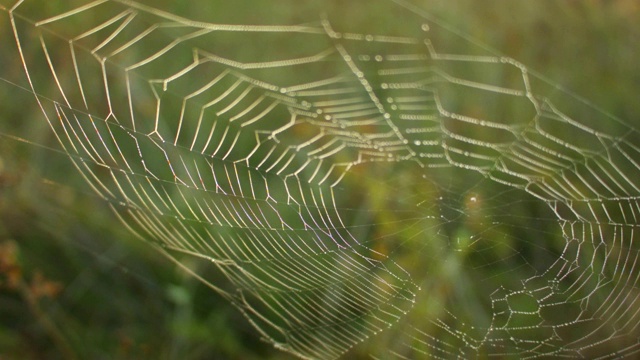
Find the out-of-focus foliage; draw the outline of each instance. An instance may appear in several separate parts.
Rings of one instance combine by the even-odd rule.
[[[107,208],[76,175],[50,133],[31,94],[4,81],[0,81],[0,358],[142,358],[211,359],[288,358],[264,343],[235,309],[205,286],[132,237]],[[418,6],[440,18],[453,29],[520,61],[552,81],[622,119],[637,125],[640,104],[637,100],[640,78],[637,64],[640,56],[640,5],[634,0],[601,1],[509,0],[413,1]],[[301,0],[299,9],[258,2],[268,9],[253,9],[245,3],[228,2],[223,10],[200,0],[161,6],[165,10],[211,22],[240,21],[269,22],[270,10],[275,18],[296,18],[298,12],[320,10],[326,3]],[[0,77],[10,80],[20,78],[21,72],[6,12],[0,13]],[[334,9],[344,8],[344,21],[355,21],[368,25],[373,33],[384,32],[375,22],[378,2],[356,2],[332,1]],[[404,191],[406,197],[424,190],[402,183],[402,176],[382,184],[362,184],[372,193],[371,202],[387,200],[389,191]],[[412,244],[417,251],[408,251],[401,260],[409,264],[420,262],[425,249],[419,244]],[[416,314],[438,314],[442,299],[435,296],[429,308],[417,309]],[[377,214],[379,224],[393,224],[394,212]],[[394,243],[375,244],[379,252],[393,251]],[[461,307],[473,308],[474,297]],[[449,41],[461,41],[453,35]],[[517,276],[517,271],[503,276]],[[245,15],[254,10],[253,18]]]

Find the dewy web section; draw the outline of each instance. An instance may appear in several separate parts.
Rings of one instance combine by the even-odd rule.
[[[326,11],[300,20],[265,25],[195,21],[131,1],[99,1],[43,8],[41,2],[27,1],[5,6],[4,18],[9,23],[26,76],[23,85],[32,90],[62,149],[92,189],[109,203],[133,234],[180,264],[193,257],[206,259],[219,275],[201,279],[238,308],[264,338],[278,348],[303,358],[336,358],[348,352],[380,358],[469,358],[490,356],[522,358],[622,356],[638,352],[637,237],[640,158],[636,128],[594,110],[574,117],[570,111],[584,104],[558,92],[514,59],[498,56],[461,38],[452,38],[446,29],[400,2],[383,4],[404,17],[401,24],[371,28],[368,22]]]

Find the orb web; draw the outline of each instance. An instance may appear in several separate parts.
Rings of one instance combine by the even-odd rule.
[[[582,104],[513,59],[496,54],[462,38],[445,43],[447,29],[427,15],[397,0],[383,4],[406,14],[408,21],[391,28],[324,11],[302,22],[274,24],[199,22],[136,2],[100,0],[54,12],[28,0],[4,9],[26,77],[24,86],[30,88],[59,144],[81,176],[137,237],[187,269],[193,257],[208,262],[216,275],[194,274],[238,308],[261,336],[278,348],[303,358],[336,358],[348,353],[369,353],[373,358],[574,357],[619,357],[637,352],[637,250],[639,150],[636,128],[595,109],[573,113]]]

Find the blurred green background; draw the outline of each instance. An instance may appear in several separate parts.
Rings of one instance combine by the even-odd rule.
[[[6,12],[2,10],[0,21],[0,181],[0,359],[106,358],[227,359],[290,358],[264,342],[232,306],[127,232],[104,203],[75,175],[75,171],[53,137],[31,94],[6,80],[24,85]],[[527,65],[563,88],[637,127],[640,103],[637,99],[640,88],[640,4],[633,0],[543,1],[523,0],[433,0],[411,2],[457,31]],[[343,10],[344,21],[364,24],[373,33],[385,33],[388,29],[379,27],[376,17],[391,5],[387,2],[300,1],[297,8],[279,1],[254,4],[245,1],[222,6],[213,2],[186,2],[180,5],[158,4],[154,6],[192,18],[214,22],[278,23],[278,19],[312,20],[299,14],[320,13],[325,9]],[[417,191],[410,186],[387,184],[389,188]],[[465,43],[455,35],[448,41]],[[48,1],[47,6],[55,13],[56,5]],[[11,1],[1,0],[0,4],[6,7]],[[414,263],[421,259],[407,259]]]

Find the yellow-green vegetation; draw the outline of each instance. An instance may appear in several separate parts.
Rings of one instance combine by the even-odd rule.
[[[8,14],[14,0],[0,0],[0,359],[106,358],[123,359],[292,359],[266,342],[235,306],[131,233],[110,208],[122,205],[103,200],[78,174],[44,119],[24,74]],[[550,207],[529,194],[492,181],[478,172],[450,167],[425,170],[413,162],[380,162],[354,165],[338,187],[336,202],[366,258],[404,268],[416,283],[417,305],[388,332],[374,336],[349,351],[348,358],[364,358],[408,345],[413,351],[397,354],[415,359],[433,353],[432,347],[414,334],[423,333],[443,343],[464,347],[483,337],[487,327],[508,327],[520,343],[496,344],[514,351],[513,359],[548,335],[536,328],[547,316],[574,322],[581,310],[593,317],[607,298],[599,293],[575,307],[540,308],[536,298],[524,290],[544,284],[557,293],[570,292],[566,284],[541,276],[563,252],[582,246],[577,239],[568,245]],[[421,19],[438,27],[432,38],[440,53],[460,54],[481,53],[514,58],[528,68],[537,93],[576,119],[602,119],[597,128],[618,134],[617,118],[638,129],[640,77],[640,5],[634,0],[557,1],[553,0],[411,0],[411,4],[428,17]],[[407,11],[391,0],[361,1],[245,1],[215,1],[161,2],[141,1],[162,10],[196,20],[225,24],[304,24],[328,18],[336,28],[347,28],[362,34],[422,36],[420,16],[406,17]],[[218,53],[248,62],[283,51],[304,53],[327,44],[295,41],[295,35],[221,33]],[[445,83],[439,90],[448,95],[446,106],[476,119],[496,117],[529,122],[533,111],[519,102],[496,97],[489,99]],[[522,73],[510,69],[455,64],[443,64],[440,70],[488,83],[496,79],[505,84],[522,82]],[[233,295],[236,284],[205,260],[188,259],[183,266]],[[314,74],[285,70],[255,69],[255,77],[293,85],[307,82]],[[457,133],[499,142],[513,135],[487,128],[474,130],[452,129]],[[28,2],[21,16],[59,13],[57,2]],[[586,357],[611,353],[631,344],[629,335],[582,354]],[[600,246],[582,251],[595,273],[606,272]],[[33,79],[44,97],[57,91],[46,70]],[[403,283],[376,267],[370,283]],[[638,249],[626,245],[608,249],[607,258],[618,258]],[[296,137],[313,138],[315,127],[302,125],[291,131]],[[24,40],[26,55],[39,47],[36,35]],[[74,73],[73,63],[60,64],[60,73]],[[351,161],[352,153],[339,153],[335,163]],[[164,166],[166,158],[149,159],[149,167]],[[352,324],[357,329],[369,320],[364,309],[364,315]],[[558,339],[571,338],[570,330],[559,327]],[[68,50],[62,47],[50,49],[54,58]],[[610,329],[589,324],[606,337]],[[575,182],[575,191],[589,191],[588,186]],[[148,101],[146,111],[153,116],[156,104]],[[587,142],[569,131],[562,136]],[[337,286],[335,298],[350,290]],[[157,51],[151,42],[139,51]],[[484,161],[477,158],[468,162],[470,168]],[[640,305],[633,301],[630,314],[640,310]],[[107,170],[97,168],[98,176],[108,176]],[[476,354],[482,359],[487,349],[481,347]],[[634,229],[638,220],[624,219]],[[328,72],[333,63],[322,63]],[[595,276],[590,285],[600,286]],[[593,116],[603,110],[608,116]],[[493,306],[495,317],[486,312]]]

